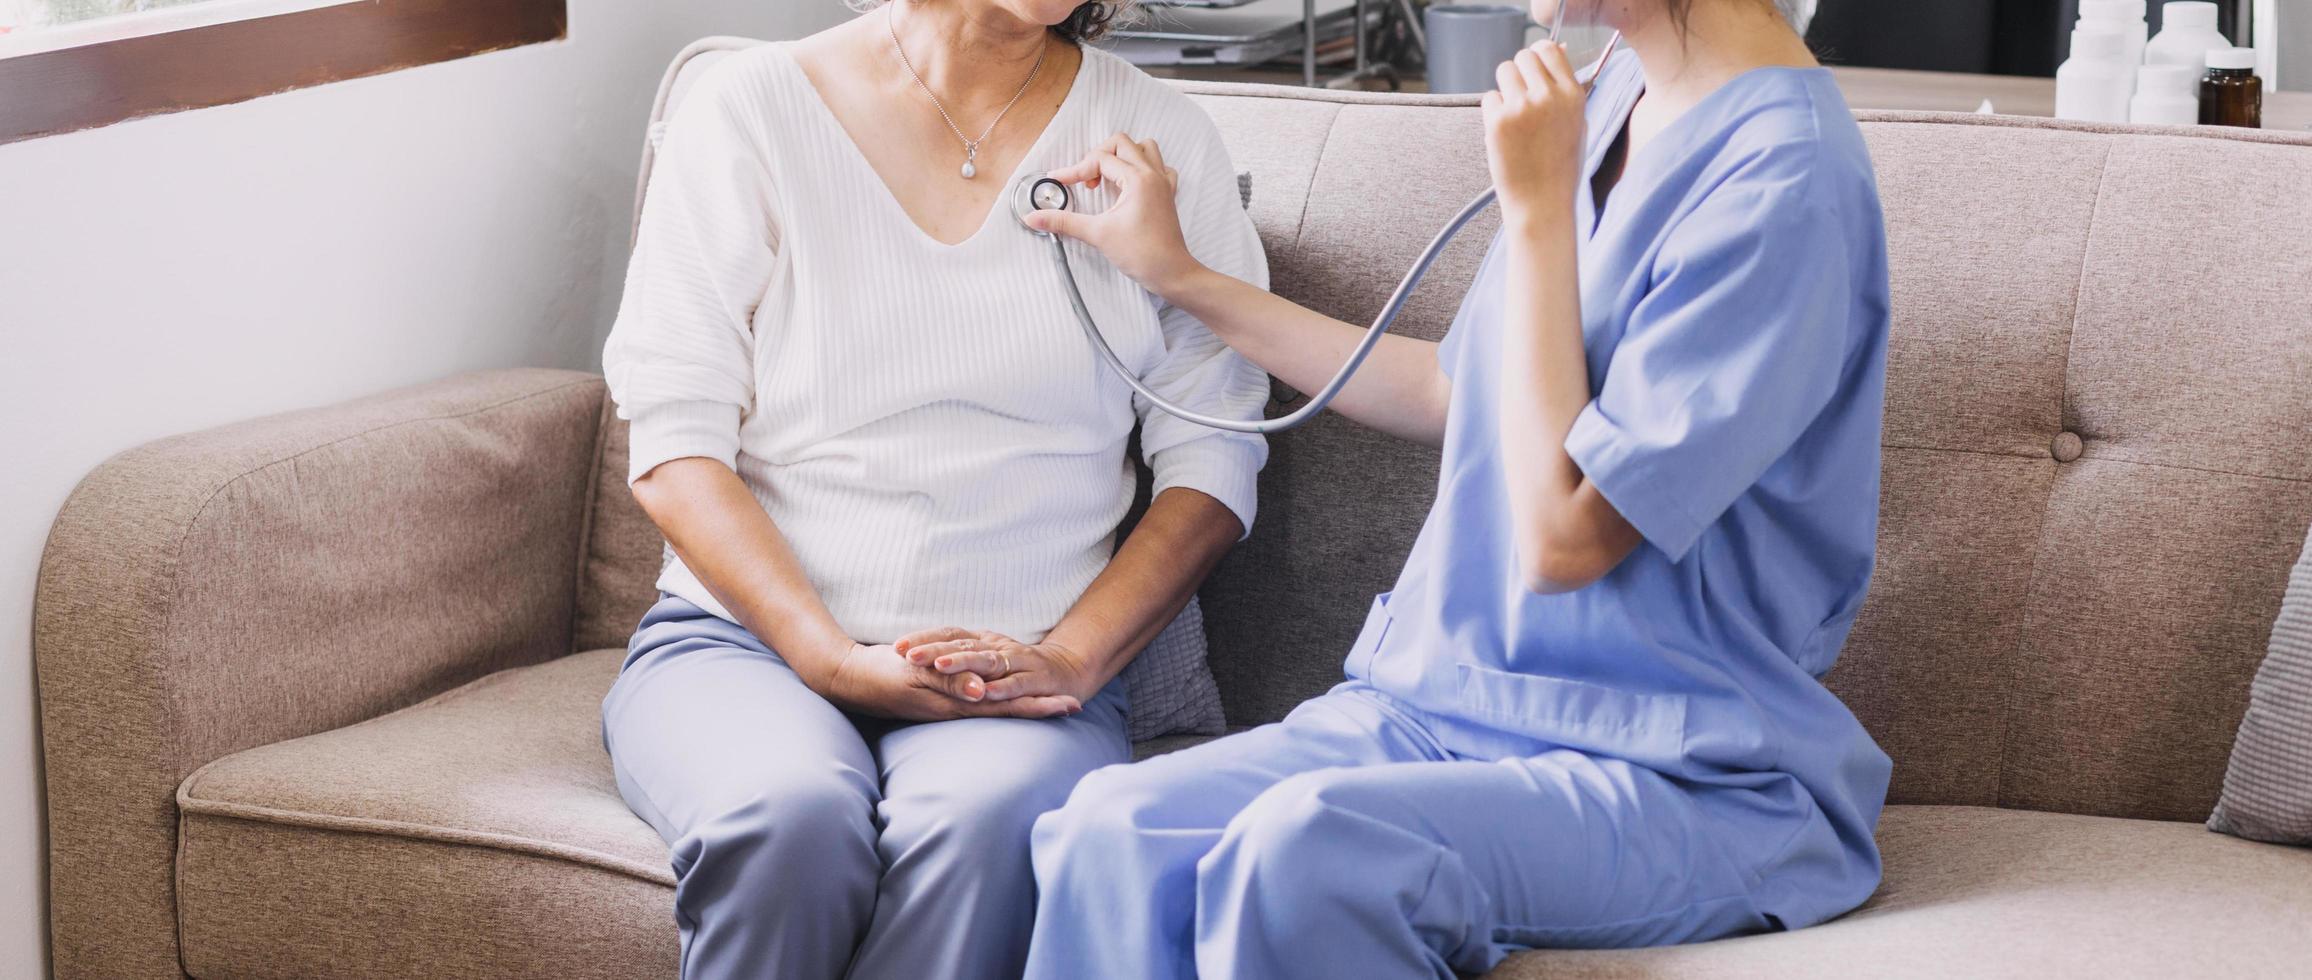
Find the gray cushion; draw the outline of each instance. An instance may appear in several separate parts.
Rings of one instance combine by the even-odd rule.
[[[385,718],[229,756],[195,773],[179,792],[185,822],[179,877],[185,962],[198,977],[673,977],[675,954],[671,877],[665,845],[619,799],[599,737],[598,703],[617,673],[619,650],[602,650],[492,676]],[[2198,825],[1958,807],[1892,807],[1880,829],[1887,882],[1859,912],[1817,929],[1655,951],[1521,953],[1496,976],[1954,975],[2130,973],[2151,962],[2173,975],[2271,975],[2312,960],[2312,853],[2211,835]],[[1188,744],[1178,737],[1145,744],[1144,751]]]
[[[1216,735],[1225,730],[1219,691],[1206,661],[1206,639],[1199,599],[1192,597],[1188,605],[1127,667],[1123,675],[1129,698],[1129,736],[1135,742],[1176,735]]]
[[[2255,840],[2312,845],[2312,536],[2308,536],[2303,554],[2298,559],[2271,636],[2270,648],[2251,688],[2249,706],[2241,723],[2219,801],[2208,823],[2212,829]]]

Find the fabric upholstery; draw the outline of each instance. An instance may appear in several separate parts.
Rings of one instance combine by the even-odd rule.
[[[2012,663],[2002,805],[2179,820],[2205,818],[2218,793],[2224,763],[2312,504],[2312,460],[2303,438],[2312,428],[2312,321],[2302,298],[2306,241],[2312,241],[2312,156],[2303,145],[2220,142],[2223,160],[2208,159],[2206,138],[2183,136],[2095,137],[2107,145],[2071,330],[2062,428],[2082,438],[2083,456],[2061,467],[2048,505],[2021,653]]]
[[[2280,615],[2272,630],[2269,651],[2253,682],[2249,704],[2232,751],[2218,806],[2208,822],[2211,829],[2254,840],[2312,846],[2312,535],[2308,537],[2291,576]]]
[[[2208,833],[2197,824],[2115,819],[1969,807],[1897,806],[1889,809],[1877,833],[1887,867],[1881,890],[1860,910],[1830,923],[1794,932],[1638,951],[1546,951],[1517,954],[1488,976],[1500,980],[1552,978],[1779,978],[2280,977],[2300,975],[2312,956],[2312,852],[2255,844]]]
[[[461,980],[629,980],[678,976],[672,887],[599,868],[514,850],[197,815],[188,817],[182,862],[186,967],[194,977],[245,980],[314,980],[326,978]]]
[[[594,501],[577,598],[577,613],[571,649],[584,650],[623,646],[658,595],[655,583],[661,568],[665,540],[630,492],[626,478],[630,427],[616,416],[614,404],[605,390],[600,407],[599,449],[590,477],[594,485]]]
[[[624,649],[603,649],[497,673],[404,709],[352,726],[249,749],[205,766],[185,781],[177,797],[183,813],[338,830],[399,834],[456,843],[503,847],[575,861],[666,885],[674,883],[663,843],[620,799],[601,737],[600,705],[623,660]]]
[[[270,977],[673,977],[675,951],[670,869],[665,844],[620,799],[600,736],[599,705],[617,671],[624,650],[604,649],[496,674],[412,707],[358,725],[249,750],[206,766],[186,781],[178,799],[185,818],[180,876],[185,962],[195,976]]]
[[[47,773],[54,970],[58,977],[150,978],[179,976],[172,863],[176,856],[175,788],[195,767],[235,751],[351,724],[506,667],[546,660],[565,653],[600,379],[571,371],[524,370],[472,375],[339,405],[163,440],[112,458],[86,478],[61,509],[43,557],[33,624]]]
[[[186,957],[195,975],[281,978],[423,976],[442,978],[673,976],[671,880],[664,845],[619,799],[600,746],[595,709],[617,673],[620,650],[600,650],[496,675],[375,721],[242,753],[211,764],[186,782],[183,880]],[[1880,828],[1887,880],[1871,903],[1841,921],[1806,931],[1658,951],[1522,953],[1495,977],[1927,974],[1946,976],[2118,973],[2149,962],[2181,975],[2274,975],[2312,955],[2302,918],[2312,907],[2312,854],[2213,835],[2197,825],[1955,807],[1893,807]],[[1194,742],[1171,738],[1142,746],[1144,751]]]

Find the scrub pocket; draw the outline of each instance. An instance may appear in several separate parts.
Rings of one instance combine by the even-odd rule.
[[[1647,766],[1673,765],[1683,757],[1688,699],[1678,695],[1648,695],[1547,676],[1509,672],[1463,663],[1456,665],[1459,703],[1469,717],[1505,731],[1564,748],[1629,760]]]

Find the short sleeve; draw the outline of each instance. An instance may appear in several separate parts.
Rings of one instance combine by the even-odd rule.
[[[1211,122],[1183,98],[1179,110],[1193,116],[1194,129],[1173,162],[1181,174],[1179,198],[1183,232],[1194,255],[1210,268],[1261,287],[1269,284],[1265,253],[1244,204],[1233,167]],[[1184,486],[1211,495],[1234,512],[1249,535],[1257,510],[1257,477],[1267,458],[1266,440],[1259,435],[1215,430],[1177,419],[1136,396],[1143,453],[1154,475],[1154,491]],[[1168,304],[1157,311],[1165,352],[1142,380],[1170,400],[1203,413],[1231,418],[1258,419],[1269,401],[1267,374],[1221,342],[1200,320]]]
[[[1721,189],[1675,225],[1654,263],[1654,284],[1629,319],[1594,400],[1578,416],[1566,440],[1566,452],[1624,519],[1673,560],[1680,560],[1706,530],[1788,452],[1825,409],[1840,385],[1854,336],[1852,259],[1836,214],[1804,191],[1803,182],[1760,189]]]
[[[778,239],[773,186],[754,125],[740,109],[749,80],[735,58],[703,77],[669,123],[656,156],[620,309],[604,351],[604,370],[620,416],[631,422],[630,482],[668,460],[695,455],[736,466],[740,419],[753,402],[753,318],[773,273]]]

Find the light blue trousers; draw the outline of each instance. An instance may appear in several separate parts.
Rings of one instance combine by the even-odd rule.
[[[689,980],[856,978],[1017,977],[1026,952],[1035,890],[1026,846],[1033,819],[1062,802],[1083,773],[1130,757],[1121,681],[1108,687],[1078,715],[1058,720],[980,719],[901,725],[850,716],[805,687],[791,668],[749,632],[677,598],[665,597],[644,618],[604,707],[604,732],[622,796],[671,846],[683,977]]]
[[[1754,788],[1698,787],[1619,761],[1537,744],[1529,757],[1473,758],[1447,750],[1422,715],[1353,681],[1301,706],[1280,723],[1084,778],[1066,805],[1034,825],[1033,856],[1040,892],[1027,974],[1030,978],[1444,978],[1491,969],[1510,951],[1531,947],[1620,947],[1694,941],[1776,927],[1751,898],[1761,879],[1762,855],[1836,845],[1810,804],[1772,775]]]

